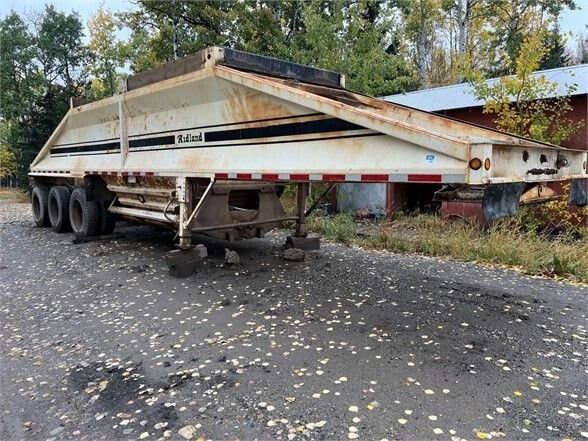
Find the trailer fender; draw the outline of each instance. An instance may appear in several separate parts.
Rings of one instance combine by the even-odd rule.
[[[518,212],[521,195],[526,185],[524,182],[517,182],[515,183],[505,183],[489,185],[485,188],[482,203],[483,210],[486,221],[512,216]]]

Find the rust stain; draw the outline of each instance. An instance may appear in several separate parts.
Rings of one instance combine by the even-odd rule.
[[[71,170],[78,171],[84,171],[84,158],[78,158],[74,159],[72,164],[71,166]]]
[[[117,124],[111,124],[106,127],[106,128],[108,135],[107,137],[112,138],[118,137],[120,136],[119,131],[119,125]]]
[[[262,119],[275,117],[290,116],[295,114],[285,106],[276,103],[276,100],[257,92],[244,92],[244,89],[240,87],[232,87],[225,93],[226,97],[225,107],[223,110],[223,116],[226,121],[237,122]]]
[[[209,156],[207,153],[203,153],[200,149],[195,148],[193,149],[187,149],[183,154],[178,160],[178,165],[180,169],[186,170],[189,172],[198,172],[210,168],[211,161]]]

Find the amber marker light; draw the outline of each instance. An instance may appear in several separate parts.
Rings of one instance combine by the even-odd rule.
[[[476,170],[480,169],[482,165],[482,161],[478,158],[474,158],[470,160],[469,165],[471,169]]]

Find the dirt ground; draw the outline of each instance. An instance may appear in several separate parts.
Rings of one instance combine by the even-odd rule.
[[[115,240],[73,244],[73,236],[34,227],[27,205],[0,200],[0,440],[212,439],[217,440],[460,439],[582,439],[588,437],[587,336],[586,332],[588,289],[471,264],[357,249],[335,244],[324,244],[320,255],[299,263],[283,261],[281,248],[286,232],[271,233],[267,239],[230,243],[201,238],[211,254],[202,271],[186,279],[170,278],[162,256],[173,248],[171,234],[154,228],[121,224],[116,230],[124,236]],[[223,262],[225,247],[238,252],[242,263],[229,267]]]

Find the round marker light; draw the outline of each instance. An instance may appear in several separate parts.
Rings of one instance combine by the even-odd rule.
[[[476,170],[480,169],[482,165],[482,161],[478,158],[474,158],[470,160],[469,165],[471,169]]]
[[[491,162],[489,158],[486,158],[484,162],[484,168],[487,170],[489,170],[491,166]]]

